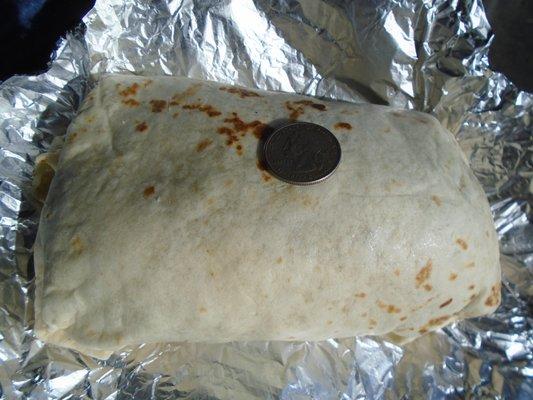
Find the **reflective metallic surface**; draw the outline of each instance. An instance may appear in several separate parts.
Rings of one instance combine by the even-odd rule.
[[[101,0],[85,18],[86,30],[81,29],[64,40],[53,57],[50,70],[40,76],[11,78],[0,85],[0,396],[4,399],[176,399],[405,399],[426,398],[533,399],[533,340],[532,317],[533,229],[531,211],[533,184],[533,95],[518,91],[505,77],[488,69],[487,53],[492,37],[480,0],[401,0],[309,1],[303,0],[145,1]],[[102,361],[39,342],[33,337],[33,278],[32,247],[38,223],[40,204],[32,195],[31,178],[36,156],[50,147],[53,138],[63,134],[92,81],[101,73],[121,71],[151,75],[172,74],[350,101],[369,101],[431,112],[455,134],[489,197],[501,243],[504,287],[502,306],[492,316],[460,322],[401,347],[369,337],[311,343],[241,343],[218,345],[169,344],[139,346]]]
[[[328,178],[336,170],[341,158],[341,147],[335,136],[325,128],[319,125],[307,122],[296,122],[279,128],[270,135],[264,145],[264,158],[270,172],[277,178],[289,183],[299,185],[308,185],[318,183]]]

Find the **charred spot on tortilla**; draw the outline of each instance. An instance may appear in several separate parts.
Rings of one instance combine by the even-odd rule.
[[[500,301],[500,285],[495,285],[491,287],[491,291],[490,295],[486,298],[485,304],[486,306],[491,307],[496,306]]]
[[[218,90],[229,92],[227,93],[235,94],[239,95],[240,98],[255,97],[262,97],[262,96],[255,92],[238,87],[222,87]]]
[[[155,99],[154,100],[150,100],[151,110],[151,111],[155,113],[159,113],[163,111],[167,107],[167,103],[165,100],[161,100]]]
[[[254,120],[248,123],[244,122],[238,115],[236,112],[231,112],[231,116],[224,119],[224,122],[228,124],[233,126],[233,130],[238,133],[240,133],[243,137],[250,129],[258,139],[261,137],[263,131],[267,125],[258,120]]]
[[[139,132],[143,132],[147,130],[148,128],[148,126],[146,122],[141,122],[137,124],[136,123],[135,130]]]
[[[468,249],[468,245],[466,241],[464,239],[460,238],[458,238],[457,240],[456,238],[456,242],[460,247],[461,249],[466,251]]]
[[[325,105],[320,103],[316,103],[310,100],[300,100],[298,101],[286,101],[285,106],[288,111],[290,111],[289,116],[289,120],[297,120],[305,111],[305,107],[310,107],[316,110],[322,111],[326,111],[327,109]]]
[[[122,100],[122,103],[128,106],[132,107],[136,107],[140,105],[140,102],[134,99],[130,98]]]
[[[205,139],[197,143],[196,150],[197,152],[201,152],[204,150],[214,142],[210,139]]]
[[[221,112],[216,109],[211,105],[198,103],[195,103],[191,104],[186,104],[182,106],[183,109],[188,110],[197,110],[206,114],[210,117],[215,117],[221,115]]]
[[[334,125],[334,127],[337,129],[350,130],[352,129],[352,125],[346,122],[339,122]]]
[[[388,313],[400,313],[401,311],[401,309],[397,307],[392,304],[387,304],[379,300],[376,303],[380,308]]]
[[[119,95],[123,97],[135,96],[136,95],[139,88],[139,84],[136,82],[122,90],[119,91]]]
[[[452,303],[453,299],[451,298],[447,300],[438,306],[440,307],[438,308],[443,308],[447,306]]]
[[[426,263],[424,267],[418,272],[415,278],[415,282],[417,288],[421,286],[429,279],[431,275],[432,265],[432,261],[430,258]]]
[[[153,186],[149,186],[145,188],[143,192],[143,196],[146,198],[148,198],[155,194],[155,187]]]

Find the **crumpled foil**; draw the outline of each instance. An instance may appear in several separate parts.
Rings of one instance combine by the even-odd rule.
[[[487,53],[493,37],[480,0],[326,0],[234,0],[216,1],[184,0],[100,0],[84,19],[84,25],[63,40],[52,58],[49,72],[36,76],[16,76],[0,84],[0,296],[0,395],[2,399],[413,399],[533,399],[533,340],[532,317],[533,230],[531,210],[533,187],[533,95],[519,91],[504,76],[489,69]],[[503,282],[503,304],[493,315],[459,322],[419,339],[401,348],[373,337],[302,343],[163,344],[134,347],[103,361],[40,342],[32,332],[34,291],[32,247],[38,224],[39,206],[32,195],[31,182],[36,156],[49,148],[54,137],[64,134],[90,84],[103,72],[129,72],[147,75],[181,75],[255,87],[350,101],[366,101],[431,112],[456,135],[491,203],[502,252]]]

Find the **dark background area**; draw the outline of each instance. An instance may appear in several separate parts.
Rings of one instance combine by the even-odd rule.
[[[94,0],[0,0],[0,48],[2,57],[0,57],[0,82],[15,74],[36,74],[44,71],[60,37],[77,26],[81,19],[94,5]],[[503,73],[513,81],[520,89],[533,92],[533,0],[484,0],[489,20],[496,35],[489,56],[492,69]]]

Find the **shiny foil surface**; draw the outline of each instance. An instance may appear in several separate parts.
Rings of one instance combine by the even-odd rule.
[[[276,0],[170,0],[100,0],[84,19],[84,24],[62,41],[52,58],[49,71],[39,76],[15,76],[0,84],[0,395],[2,399],[413,399],[533,399],[533,340],[532,317],[533,230],[531,206],[533,198],[533,94],[521,92],[504,76],[489,69],[487,53],[493,37],[480,0]],[[144,345],[126,350],[103,361],[37,341],[32,330],[34,289],[32,247],[38,225],[40,203],[34,198],[31,183],[36,157],[50,148],[53,138],[62,136],[91,84],[104,72],[128,72],[146,75],[181,75],[258,88],[357,102],[371,102],[430,112],[455,134],[490,201],[500,240],[503,274],[503,303],[494,315],[459,322],[401,347],[370,337],[302,343],[261,342],[222,344],[178,344]]]

